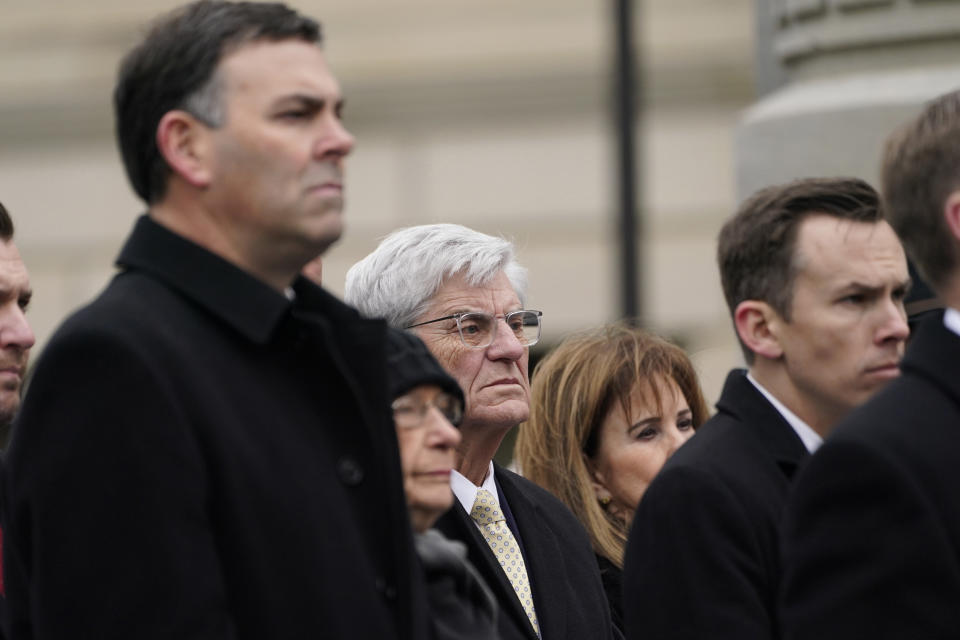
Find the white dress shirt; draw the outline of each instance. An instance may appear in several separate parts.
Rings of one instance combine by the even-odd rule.
[[[777,410],[795,431],[807,449],[811,454],[816,451],[823,442],[823,438],[814,430],[785,406],[765,388],[748,372],[746,377]]]
[[[953,308],[947,307],[943,318],[944,326],[956,334],[960,336],[960,311]]]
[[[499,497],[494,478],[494,470],[493,463],[491,460],[483,483],[479,487],[474,484],[464,476],[455,470],[451,472],[450,482],[452,491],[460,503],[468,514],[472,511],[478,489],[482,488],[486,490],[499,502]],[[474,521],[474,523],[479,530],[480,526]],[[502,509],[499,510],[503,513]]]

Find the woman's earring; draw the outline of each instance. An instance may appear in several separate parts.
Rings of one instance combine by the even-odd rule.
[[[598,500],[601,506],[605,508],[609,505],[611,501],[611,497],[607,495],[605,496],[599,497]]]

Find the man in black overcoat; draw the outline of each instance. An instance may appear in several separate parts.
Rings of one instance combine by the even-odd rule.
[[[628,638],[648,640],[662,638],[751,640],[777,638],[776,595],[780,574],[778,535],[781,513],[794,472],[836,422],[898,374],[898,365],[908,330],[902,302],[909,282],[904,253],[891,227],[881,219],[876,191],[859,179],[806,179],[762,190],[748,199],[720,231],[717,259],[725,295],[749,368],[730,372],[717,405],[718,413],[670,458],[643,495],[629,536],[624,569],[624,609]]]
[[[147,206],[118,257],[119,273],[99,297],[62,324],[45,349],[14,431],[7,461],[4,563],[11,638],[188,639],[338,638],[421,639],[424,635],[422,578],[417,577],[385,381],[386,324],[362,317],[298,274],[302,266],[339,238],[342,229],[343,163],[354,142],[340,121],[341,93],[319,47],[319,26],[281,4],[197,2],[162,18],[124,60],[114,96],[118,139],[128,177]]]
[[[928,313],[911,340],[902,364],[903,375],[843,422],[801,473],[785,513],[783,532],[784,573],[781,621],[785,638],[922,638],[929,640],[960,637],[960,377],[960,152],[960,93],[951,93],[935,100],[887,141],[882,173],[886,215],[920,273],[947,307],[945,313]]]

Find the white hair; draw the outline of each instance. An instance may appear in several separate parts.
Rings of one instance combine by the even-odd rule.
[[[415,323],[447,278],[462,273],[470,286],[485,286],[503,270],[522,304],[526,299],[527,270],[516,262],[514,244],[501,237],[495,237],[455,224],[429,224],[399,229],[385,237],[373,252],[352,266],[347,273],[344,300],[366,316],[385,318],[391,327],[403,329]]]

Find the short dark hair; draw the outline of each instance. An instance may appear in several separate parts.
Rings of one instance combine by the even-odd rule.
[[[897,130],[887,139],[881,170],[882,186],[885,204],[885,216],[901,240],[908,254],[925,280],[935,289],[943,286],[960,264],[957,246],[946,224],[943,207],[948,196],[960,187],[960,90],[939,97],[928,104],[919,116]]]
[[[0,239],[4,242],[8,242],[13,238],[14,232],[14,224],[7,210],[1,202],[0,205]]]
[[[742,204],[734,216],[726,222],[719,234],[717,259],[726,302],[732,315],[739,304],[746,300],[759,300],[767,303],[786,320],[790,320],[794,281],[796,276],[795,244],[801,222],[812,215],[826,215],[851,221],[874,223],[882,219],[879,196],[871,186],[860,178],[808,178],[765,188],[755,193]],[[753,362],[753,353],[740,341],[747,363]]]
[[[321,42],[320,24],[279,3],[199,0],[166,14],[155,23],[141,43],[128,53],[121,64],[114,96],[116,134],[127,174],[136,193],[149,204],[159,201],[165,194],[170,169],[156,146],[157,127],[164,114],[174,109],[183,109],[209,126],[220,126],[223,121],[220,87],[216,72],[222,58],[242,45],[255,41],[297,39],[317,44]]]

